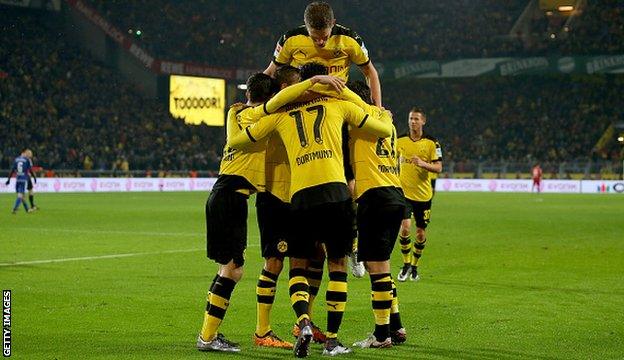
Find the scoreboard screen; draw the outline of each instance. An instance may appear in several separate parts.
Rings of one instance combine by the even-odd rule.
[[[198,125],[202,123],[212,126],[223,126],[225,117],[225,79],[197,77],[189,76],[171,75],[169,87],[169,108],[171,115],[177,118],[182,119],[188,124]]]

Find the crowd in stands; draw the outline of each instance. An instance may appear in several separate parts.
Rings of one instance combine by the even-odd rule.
[[[35,154],[36,164],[45,168],[101,170],[148,169],[156,171],[160,169],[174,170],[207,169],[217,171],[224,129],[205,126],[188,126],[170,116],[166,104],[160,101],[144,99],[115,72],[100,64],[76,45],[70,43],[62,33],[50,30],[42,25],[45,14],[33,15],[13,10],[0,12],[1,27],[0,70],[4,74],[0,80],[0,127],[1,147],[0,168],[8,169],[23,147],[30,147]]]
[[[530,1],[526,0],[497,1],[492,0],[398,1],[339,0],[331,2],[338,22],[357,31],[364,40],[374,62],[414,60],[445,60],[462,58],[558,54],[573,55],[615,53],[624,51],[624,3],[618,0],[590,1],[581,15],[573,22],[568,36],[564,39],[549,39],[548,27],[535,26],[532,30],[542,41],[525,44],[511,32],[514,24]],[[152,0],[125,1],[119,0],[91,0],[90,4],[113,23],[125,31],[141,29],[141,36],[133,38],[156,56],[165,59],[196,62],[225,67],[264,68],[270,61],[275,44],[281,34],[303,23],[302,14],[308,0],[272,1],[184,0],[180,1]],[[536,23],[547,21],[545,16]]]
[[[23,147],[30,147],[35,152],[35,163],[47,169],[128,170],[195,170],[217,172],[224,140],[222,127],[190,126],[170,116],[166,101],[145,99],[113,70],[97,62],[90,55],[68,40],[62,31],[50,31],[54,24],[43,25],[45,14],[12,10],[0,12],[2,33],[0,37],[0,169],[7,169]],[[624,79],[620,76],[552,76],[483,77],[464,79],[406,79],[383,83],[384,105],[394,111],[396,124],[400,131],[406,131],[409,108],[417,104],[426,108],[430,119],[425,129],[440,139],[444,148],[444,159],[453,161],[478,160],[524,161],[531,159],[553,162],[590,158],[594,146],[610,123],[623,117],[621,95],[624,91]],[[607,158],[622,159],[621,147],[613,147]]]
[[[579,77],[559,76],[524,76],[520,77],[492,77],[439,80],[404,80],[384,84],[384,104],[400,116],[395,122],[400,131],[407,131],[407,113],[412,106],[418,105],[428,109],[429,121],[425,128],[445,145],[445,158],[456,160],[467,159],[521,161],[532,158],[551,162],[591,158],[592,148],[611,123],[622,118],[624,113],[621,107],[621,95],[624,90],[624,77],[583,76]],[[610,158],[621,158],[620,149],[615,148]]]

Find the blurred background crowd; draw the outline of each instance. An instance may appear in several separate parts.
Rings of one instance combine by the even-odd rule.
[[[35,151],[36,164],[46,169],[104,170],[200,171],[211,177],[217,173],[224,139],[223,127],[191,126],[170,116],[167,101],[147,99],[112,68],[97,60],[88,52],[70,41],[56,28],[41,25],[46,13],[5,7],[0,10],[0,130],[1,144],[0,169],[9,169],[14,158],[26,145]],[[442,141],[445,162],[496,161],[557,164],[562,162],[599,160],[622,161],[622,146],[614,146],[595,151],[597,141],[613,121],[623,117],[622,100],[624,77],[616,75],[554,75],[436,79],[405,79],[382,82],[384,105],[393,111],[398,131],[406,131],[408,109],[417,104],[427,110],[430,119],[425,129]],[[353,28],[362,36],[374,62],[417,60],[440,60],[507,56],[624,54],[624,2],[613,0],[591,2],[562,39],[550,36],[555,19],[535,17],[531,41],[521,41],[519,36],[509,36],[514,24],[527,5],[527,0],[386,1],[382,5],[373,1],[332,1],[338,22]],[[90,5],[117,27],[126,31],[151,54],[162,59],[201,63],[212,66],[262,69],[269,63],[277,39],[286,30],[302,24],[302,13],[307,1],[299,0],[276,2],[210,0],[190,1],[139,0],[135,1],[91,0]]]

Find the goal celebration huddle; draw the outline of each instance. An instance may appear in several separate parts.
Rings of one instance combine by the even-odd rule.
[[[388,348],[408,341],[408,331],[401,322],[398,293],[389,260],[398,237],[403,261],[396,277],[398,281],[418,281],[418,267],[426,242],[426,229],[430,219],[435,174],[442,172],[442,151],[436,139],[422,132],[428,118],[425,110],[416,106],[409,112],[407,134],[397,134],[391,112],[383,108],[381,86],[377,72],[360,37],[351,29],[336,23],[331,7],[326,2],[312,2],[305,8],[303,25],[285,33],[278,41],[273,59],[263,73],[254,74],[247,80],[246,103],[233,105],[228,112],[226,125],[227,137],[218,178],[206,203],[207,255],[220,266],[209,289],[202,327],[197,340],[197,348],[202,351],[239,352],[241,347],[218,331],[230,303],[237,299],[231,294],[244,273],[247,239],[248,197],[255,194],[263,264],[263,269],[246,269],[253,274],[258,274],[256,328],[252,338],[256,345],[289,349],[298,357],[309,356],[312,342],[323,343],[323,355],[333,356],[352,352],[352,348]],[[349,298],[348,267],[355,277],[362,277],[367,271],[370,280],[372,317],[370,323],[371,334],[352,344],[343,344],[340,339],[340,329]],[[293,342],[289,342],[285,334],[276,334],[271,327],[271,313],[279,275],[288,277],[288,288],[293,314]],[[326,267],[328,282],[325,297],[327,321],[324,325],[314,321],[313,310]],[[352,63],[360,69],[367,81],[347,81]],[[416,222],[416,234],[411,234],[411,216]]]

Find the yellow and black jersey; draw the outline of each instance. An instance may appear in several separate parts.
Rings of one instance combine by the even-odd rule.
[[[356,128],[352,128],[349,135],[350,161],[353,168],[355,180],[355,189],[354,196],[357,201],[363,194],[372,189],[384,187],[401,187],[399,176],[399,170],[396,129],[392,125],[392,133],[390,137],[381,138]],[[378,118],[382,117],[383,110],[375,106],[366,104],[368,113]]]
[[[267,145],[266,156],[265,176],[266,182],[266,191],[272,194],[283,202],[288,203],[290,202],[290,168],[285,146],[277,133],[273,133],[269,137]]]
[[[226,188],[241,192],[248,195],[256,191],[265,191],[265,153],[267,141],[263,141],[242,151],[226,146],[223,151],[223,157],[220,165],[219,178],[215,184],[214,189],[221,189]],[[265,103],[254,107],[244,106],[233,106],[228,112],[226,128],[226,137],[229,139],[265,115],[296,99],[312,85],[310,79],[284,88],[271,99]],[[275,153],[271,152],[271,158],[276,157]],[[272,171],[271,176],[275,175]]]
[[[265,159],[266,139],[245,148],[244,152],[225,145],[219,171],[219,176],[213,188],[214,190],[227,189],[240,192],[249,195],[256,191],[264,191],[265,185]],[[246,126],[252,124],[247,120],[255,111],[253,107],[233,107],[227,112],[226,133],[227,140],[241,131]]]
[[[429,201],[432,197],[432,192],[429,171],[416,165],[413,159],[416,155],[424,161],[429,163],[439,161],[438,155],[434,141],[423,137],[417,140],[413,140],[408,134],[399,137],[397,146],[400,158],[400,178],[402,187],[406,198],[415,201]]]
[[[300,67],[304,64],[313,61],[318,62],[328,67],[330,75],[336,76],[346,80],[348,79],[349,69],[351,63],[361,66],[368,64],[370,61],[367,50],[362,40],[355,32],[348,28],[336,23],[332,30],[331,35],[323,48],[316,47],[307,32],[305,25],[296,28],[286,33],[278,40],[274,54],[273,61],[277,66],[286,65],[291,65],[296,67]]]
[[[442,162],[442,151],[441,146],[438,140],[434,137],[428,134],[423,134],[423,137],[428,139],[434,142],[436,147],[436,153],[438,156],[438,160]],[[434,180],[438,178],[438,173],[434,172],[430,172],[429,176],[431,180]]]
[[[309,101],[289,105],[284,107],[277,113],[263,117],[260,121],[246,128],[244,132],[228,140],[229,145],[236,148],[246,144],[259,142],[274,131],[278,133],[286,148],[291,172],[290,198],[294,208],[310,207],[323,203],[344,201],[350,198],[345,177],[342,144],[342,126],[346,121],[352,126],[365,129],[379,136],[386,137],[392,133],[391,123],[371,118],[364,110],[349,102],[327,97],[320,97]]]

